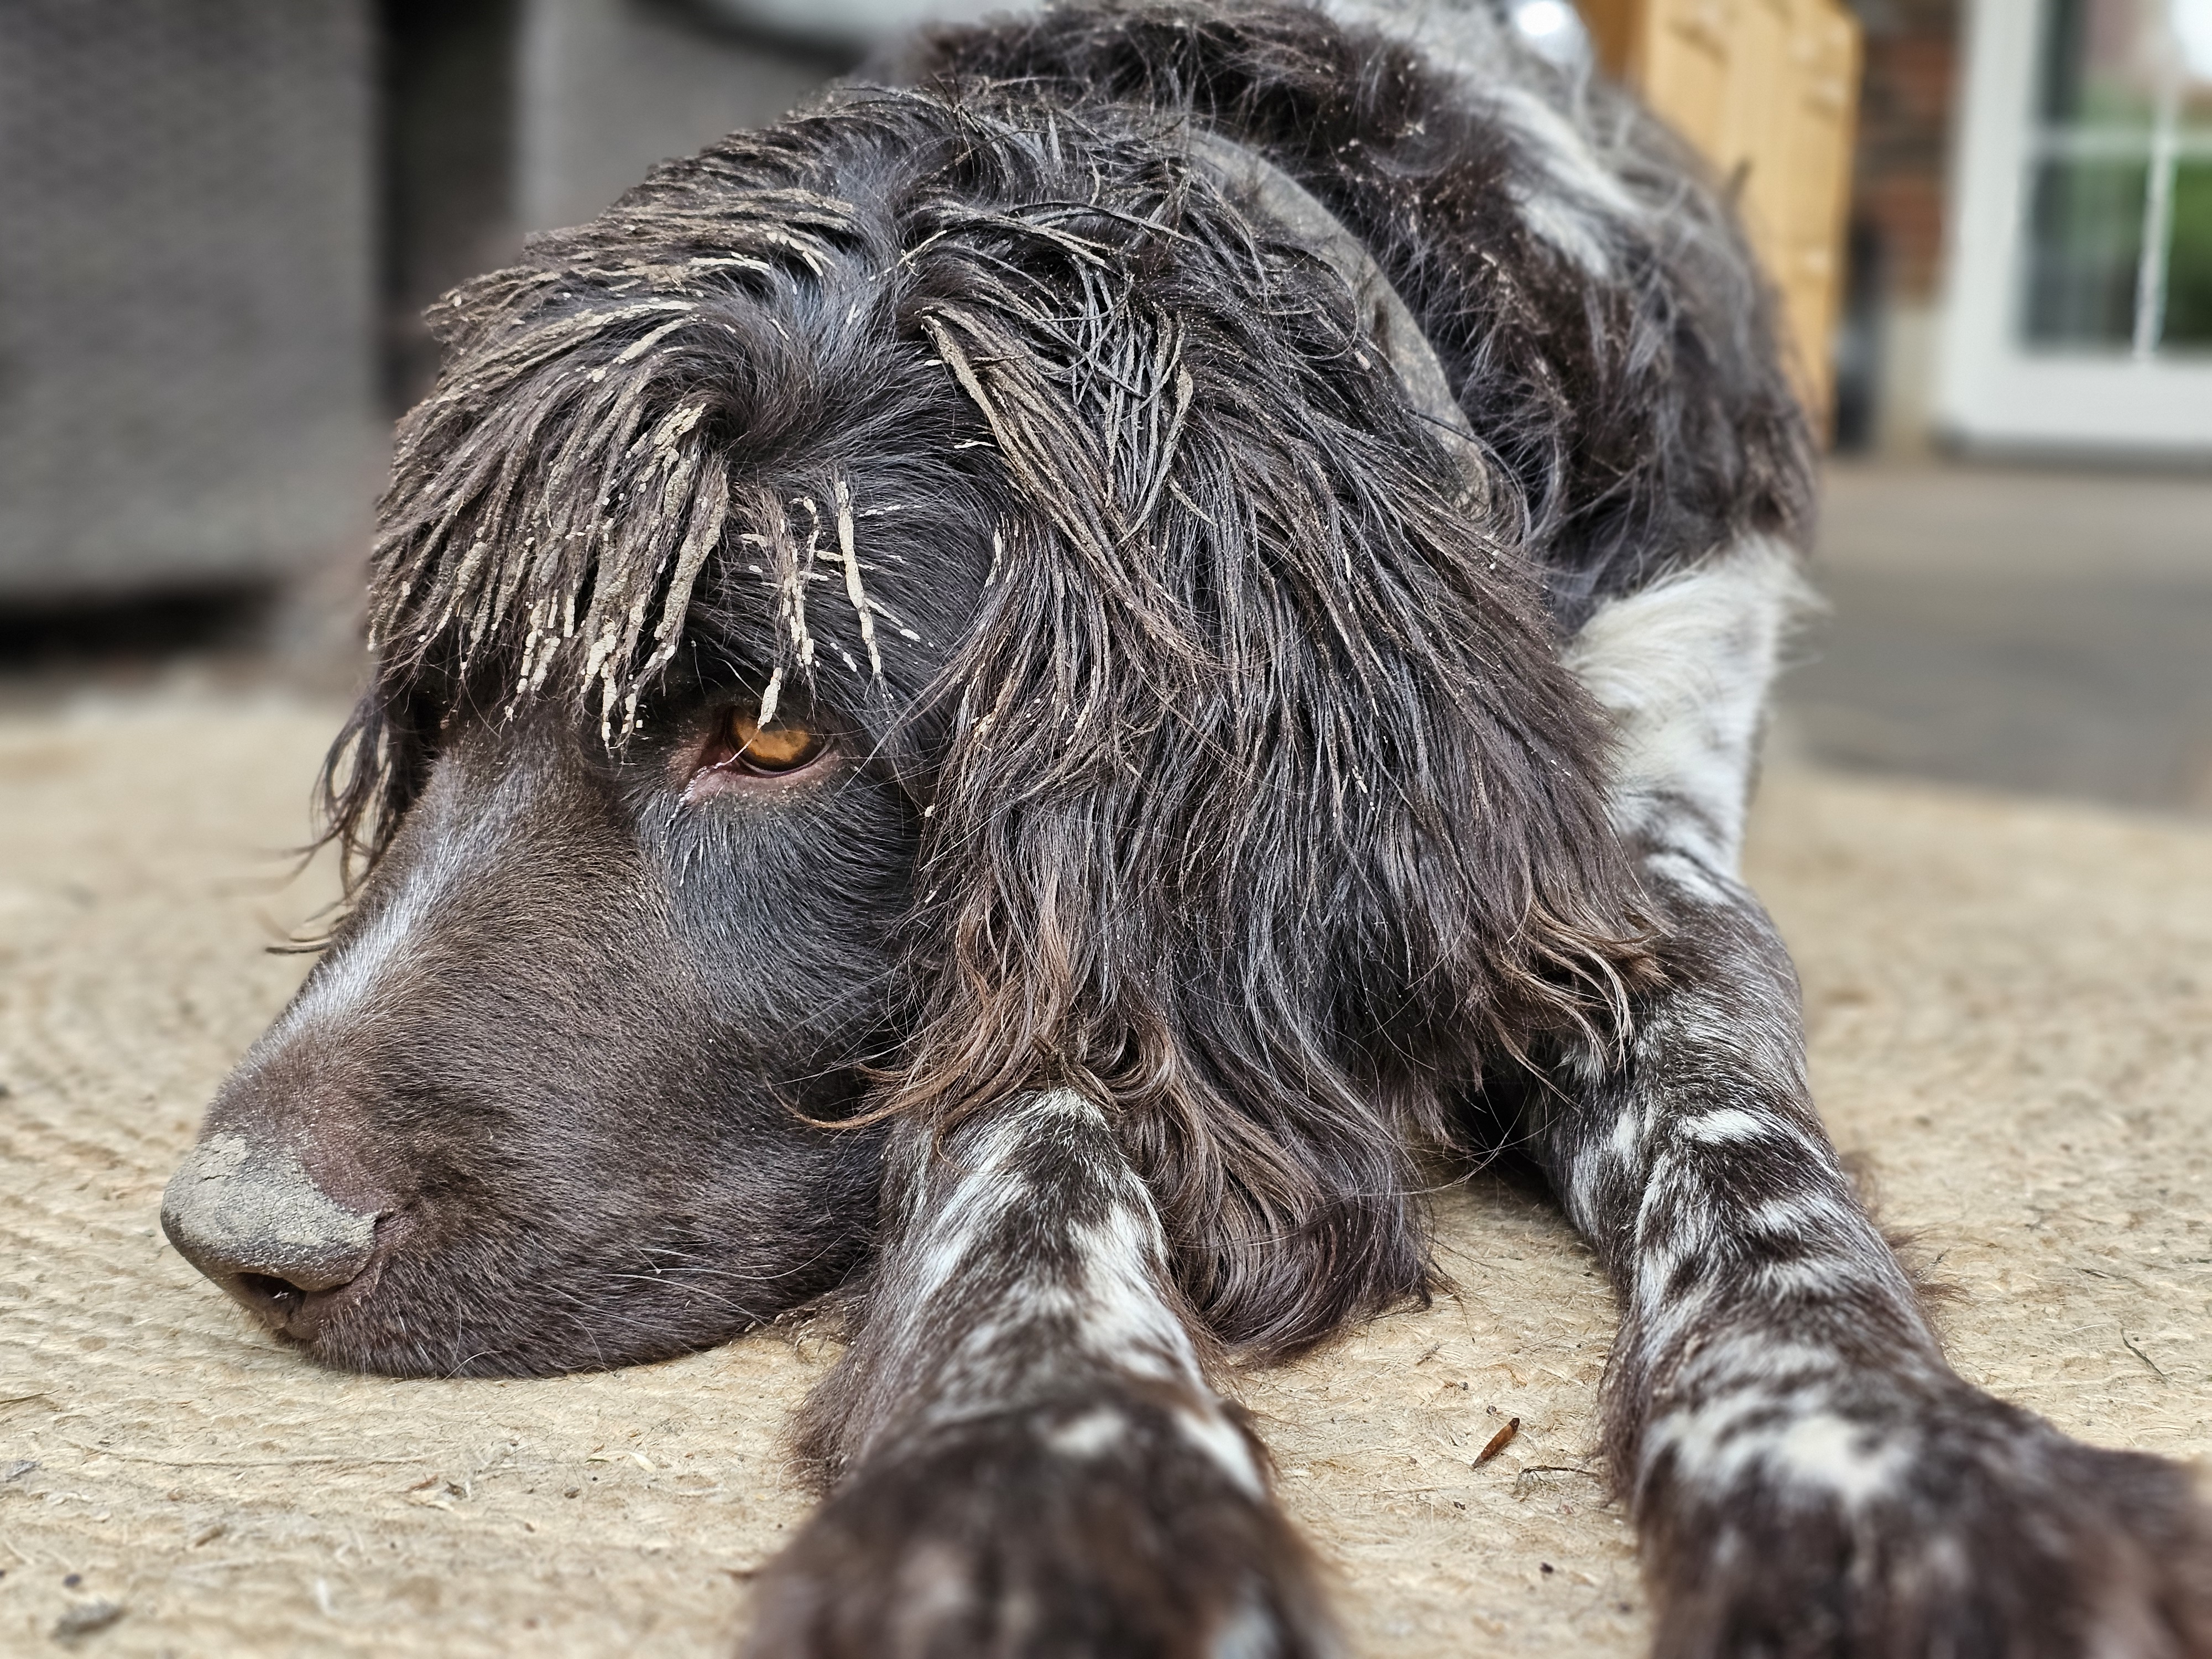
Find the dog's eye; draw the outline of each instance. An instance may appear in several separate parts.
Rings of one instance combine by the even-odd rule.
[[[738,765],[752,772],[771,775],[792,772],[806,765],[820,753],[823,743],[820,734],[804,724],[781,721],[763,728],[750,711],[736,710],[728,716],[724,738]]]
[[[763,727],[754,706],[744,705],[715,714],[699,748],[690,751],[684,771],[675,777],[686,801],[696,803],[726,792],[748,788],[745,779],[787,778],[805,772],[833,749],[830,737],[799,708]]]

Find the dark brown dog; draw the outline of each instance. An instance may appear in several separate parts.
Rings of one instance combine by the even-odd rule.
[[[1807,1096],[1791,969],[1735,865],[1761,706],[1796,592],[1810,466],[1742,244],[1674,146],[1620,100],[1523,54],[1478,11],[1347,24],[1303,9],[1088,8],[935,39],[906,68],[919,90],[850,89],[786,125],[716,145],[445,304],[446,374],[403,428],[374,579],[375,682],[332,759],[333,834],[365,862],[351,911],[297,999],[227,1085],[164,1212],[178,1248],[319,1359],[401,1373],[512,1373],[620,1364],[705,1345],[844,1284],[856,1340],[810,1417],[831,1500],[763,1584],[758,1650],[780,1655],[1311,1655],[1333,1638],[1254,1443],[1206,1380],[1215,1354],[1289,1352],[1430,1285],[1413,1158],[1525,1146],[1615,1277],[1624,1316],[1607,1398],[1612,1467],[1644,1533],[1665,1654],[2095,1656],[2212,1655],[2205,1517],[2178,1468],[2081,1446],[1960,1380],[1839,1168]]]

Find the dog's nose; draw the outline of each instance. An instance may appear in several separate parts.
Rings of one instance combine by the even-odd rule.
[[[374,1251],[376,1216],[342,1206],[315,1183],[290,1147],[257,1145],[239,1135],[216,1135],[196,1146],[165,1189],[161,1216],[164,1231],[181,1255],[258,1316],[282,1326],[310,1293],[338,1288],[362,1272]]]

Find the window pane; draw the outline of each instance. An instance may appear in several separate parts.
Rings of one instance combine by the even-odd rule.
[[[2132,336],[2148,167],[2142,161],[2049,161],[2038,167],[2031,211],[2024,333],[2031,343],[2128,346]]]
[[[2148,128],[2154,116],[2160,64],[2169,47],[2163,0],[2051,0],[2046,10],[2039,106],[2043,120],[2049,125]],[[2196,0],[2175,0],[2175,3],[2196,3]]]
[[[2166,292],[2161,344],[2170,349],[2203,350],[2212,348],[2212,162],[2185,162],[2176,168],[2173,183],[2171,250],[2166,275]]]

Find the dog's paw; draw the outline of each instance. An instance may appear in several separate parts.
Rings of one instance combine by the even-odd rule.
[[[944,1426],[871,1461],[832,1497],[760,1580],[748,1659],[1317,1659],[1339,1650],[1304,1547],[1269,1499],[1254,1447],[1214,1408],[1127,1396],[1030,1409]]]
[[[1725,1403],[1656,1424],[1646,1465],[1647,1559],[1660,1615],[1656,1655],[1668,1659],[2212,1659],[2212,1511],[2193,1471],[2149,1455],[2098,1449],[2071,1440],[2029,1414],[1960,1385],[1911,1407],[1790,1410],[1782,1401]]]

